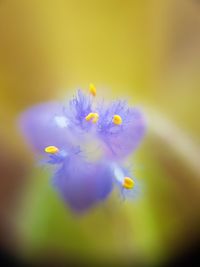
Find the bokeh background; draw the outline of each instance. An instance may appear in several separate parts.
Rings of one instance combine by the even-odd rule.
[[[200,205],[200,125],[199,121],[200,107],[200,3],[196,0],[106,0],[73,0],[0,0],[0,148],[0,240],[2,249],[14,256],[29,262],[55,262],[56,266],[63,262],[90,263],[117,263],[122,266],[134,264],[144,266],[160,266],[185,253],[199,241]],[[131,104],[140,105],[146,115],[148,123],[148,131],[144,141],[132,159],[135,174],[144,184],[145,192],[139,201],[121,203],[114,195],[106,202],[83,216],[75,216],[64,206],[50,185],[50,174],[38,166],[33,153],[20,134],[17,127],[17,119],[22,111],[34,104],[52,99],[62,99],[71,94],[78,88],[87,89],[90,82],[95,84],[99,93],[110,98],[127,98]]]

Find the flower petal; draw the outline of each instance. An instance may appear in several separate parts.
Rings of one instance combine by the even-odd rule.
[[[68,139],[67,124],[68,124],[67,119],[63,114],[63,110],[62,105],[56,102],[50,102],[48,103],[40,104],[33,107],[29,109],[21,115],[20,120],[20,126],[21,130],[25,137],[28,141],[34,148],[40,152],[43,152],[45,147],[52,145],[59,147],[69,145]]]
[[[74,156],[69,159],[66,162],[62,167],[56,174],[53,181],[56,188],[61,195],[65,202],[69,205],[71,209],[77,212],[82,212],[93,206],[95,204],[103,200],[108,196],[112,189],[113,175],[111,168],[106,164],[102,163],[91,163],[87,162],[79,156]]]
[[[127,156],[135,150],[142,139],[144,135],[145,131],[145,124],[143,116],[139,109],[135,108],[128,108],[125,102],[121,101],[116,101],[109,107],[104,106],[99,108],[100,116],[98,127],[98,132],[100,137],[107,146],[108,150],[108,156],[115,158],[122,158]],[[115,115],[120,116],[121,121],[120,125],[113,123],[113,118]]]

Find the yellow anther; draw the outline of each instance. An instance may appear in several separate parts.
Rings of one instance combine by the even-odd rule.
[[[121,116],[117,115],[114,115],[113,118],[113,123],[117,125],[121,125],[122,124],[122,120]]]
[[[49,154],[55,154],[59,152],[59,149],[55,146],[49,146],[45,148],[44,151]]]
[[[95,115],[94,118],[92,120],[93,123],[97,123],[98,119],[99,119],[99,115],[96,113],[93,114]]]
[[[133,188],[135,183],[134,182],[130,177],[124,177],[123,186],[125,189],[132,189]]]
[[[99,117],[98,113],[89,113],[85,118],[86,121],[90,121],[94,123],[96,123],[98,121]]]
[[[89,87],[89,91],[92,96],[95,97],[97,93],[96,90],[96,86],[95,88],[94,84],[90,84]]]

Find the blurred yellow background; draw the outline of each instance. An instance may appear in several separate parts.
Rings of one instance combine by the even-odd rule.
[[[57,259],[74,258],[78,255],[85,260],[107,261],[134,262],[147,264],[162,263],[196,240],[199,236],[200,202],[200,125],[199,121],[200,91],[200,6],[198,1],[178,0],[149,0],[144,1],[124,0],[94,1],[42,0],[18,1],[4,0],[0,3],[0,115],[1,120],[0,135],[0,143],[3,149],[0,158],[1,179],[0,183],[0,206],[2,241],[3,246],[9,246],[18,254],[30,258],[41,258],[53,251]],[[114,196],[107,203],[82,218],[75,218],[63,208],[49,182],[50,175],[39,169],[33,159],[33,154],[25,145],[17,129],[16,119],[22,111],[33,104],[51,99],[61,99],[71,94],[78,88],[87,89],[89,82],[95,83],[99,94],[113,98],[127,98],[131,104],[139,104],[146,114],[148,122],[148,133],[143,144],[133,157],[133,163],[136,175],[141,178],[146,187],[145,195],[139,203],[126,203],[122,206]]]

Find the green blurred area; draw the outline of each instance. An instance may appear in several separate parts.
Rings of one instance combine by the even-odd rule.
[[[29,257],[37,257],[47,255],[52,251],[54,256],[63,257],[75,257],[79,254],[83,259],[109,260],[113,259],[128,263],[134,261],[152,264],[163,261],[194,240],[198,236],[199,210],[200,149],[199,145],[200,135],[199,113],[200,85],[199,71],[200,63],[200,7],[197,1],[177,0],[122,1],[60,0],[10,1],[0,1],[0,31],[1,35],[0,50],[0,114],[1,122],[0,135],[4,150],[9,151],[6,161],[21,167],[17,174],[17,181],[23,178],[25,185],[16,187],[18,194],[16,198],[20,205],[16,212],[13,207],[9,209],[14,221],[14,227],[19,236],[19,253]],[[145,186],[145,193],[142,199],[135,203],[120,203],[115,195],[106,203],[82,217],[75,218],[63,205],[49,183],[50,176],[47,172],[35,167],[31,152],[25,145],[16,128],[16,117],[26,108],[36,103],[55,98],[60,99],[74,93],[75,89],[80,87],[86,90],[90,82],[94,83],[98,90],[98,95],[113,98],[128,98],[131,104],[139,104],[144,110],[148,119],[148,133],[144,142],[132,160],[136,176],[142,180]],[[2,188],[6,187],[7,169],[2,174]],[[15,174],[10,174],[10,183],[16,179]],[[160,114],[165,127],[159,121]],[[165,118],[171,122],[165,124]]]

